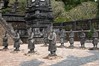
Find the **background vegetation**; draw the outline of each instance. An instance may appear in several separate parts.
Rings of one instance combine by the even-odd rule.
[[[99,0],[97,0],[95,3],[95,0],[51,0],[52,8],[55,20],[53,21],[58,22],[65,22],[79,20],[86,19],[90,19],[95,18],[100,16],[98,14],[99,10],[98,12],[99,6]],[[18,13],[21,14],[25,14],[25,13],[26,7],[25,9],[26,5],[26,0],[19,0],[19,4]],[[9,13],[11,10],[11,8],[6,8],[8,9],[3,9],[2,12],[5,13]],[[10,7],[14,5],[12,4],[16,1],[14,0],[10,0],[10,4],[9,5]]]

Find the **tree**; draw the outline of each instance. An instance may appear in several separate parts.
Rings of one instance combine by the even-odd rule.
[[[94,0],[62,0],[65,5],[65,10],[67,11],[75,7],[83,2],[92,1],[96,1]]]
[[[9,3],[9,0],[3,0],[4,2],[4,8],[7,8]]]

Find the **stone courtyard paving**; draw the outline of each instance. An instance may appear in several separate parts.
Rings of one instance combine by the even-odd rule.
[[[48,56],[49,52],[48,53],[48,48],[46,47],[42,47],[43,44],[40,44],[36,45],[36,53],[34,54],[29,54],[27,55],[28,50],[27,48],[27,44],[25,44],[21,45],[20,50],[22,51],[16,52],[12,51],[14,50],[13,46],[10,46],[9,49],[10,50],[4,51],[1,50],[0,53],[0,66],[99,66],[99,50],[89,50],[87,49],[92,47],[92,44],[90,43],[86,43],[86,49],[80,49],[79,46],[80,48],[80,44],[79,42],[75,42],[75,48],[73,49],[66,48],[69,46],[69,43],[65,43],[65,46],[67,47],[63,48],[57,48],[57,53],[58,57],[54,59],[45,59],[44,57]],[[0,49],[4,48],[1,45]],[[59,46],[59,43],[56,45]]]

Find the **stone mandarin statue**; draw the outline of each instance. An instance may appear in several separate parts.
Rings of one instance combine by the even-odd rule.
[[[44,30],[43,38],[44,42],[44,46],[47,46],[48,42],[48,34],[46,30]]]
[[[41,37],[42,35],[41,31],[40,33],[40,28],[34,28],[34,31],[35,35],[33,36],[37,37]]]
[[[96,29],[94,29],[93,36],[92,35],[93,41],[92,42],[94,47],[92,48],[97,49],[97,46],[99,42],[98,35],[98,31],[97,33]]]
[[[73,43],[74,45],[74,33],[71,28],[69,35],[69,40],[70,46],[69,47],[73,48],[74,47]]]
[[[48,37],[49,42],[49,46],[48,51],[50,51],[49,57],[50,56],[56,56],[56,49],[57,51],[56,44],[56,33],[53,31],[51,31]]]
[[[85,38],[86,36],[83,30],[81,30],[80,38],[81,48],[85,48],[85,44],[84,46],[85,43],[86,38],[85,40]]]
[[[66,34],[64,29],[63,28],[60,32],[60,37],[61,47],[64,47],[64,45]]]
[[[34,53],[35,51],[34,52],[35,47],[35,43],[33,42],[35,42],[34,37],[34,33],[31,29],[28,39],[28,49],[29,49],[31,50],[27,53]]]
[[[19,51],[20,43],[20,36],[18,32],[17,30],[14,38],[14,49],[15,47],[14,51]]]
[[[5,34],[3,38],[3,44],[4,48],[2,49],[8,49],[8,39],[7,32],[5,32]]]

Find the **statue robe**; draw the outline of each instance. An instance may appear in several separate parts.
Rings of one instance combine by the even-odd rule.
[[[29,36],[28,41],[28,49],[34,49],[35,47],[34,41],[33,36],[34,38],[34,33],[33,33]]]
[[[48,51],[56,51],[56,33],[52,32],[54,33],[50,33],[50,35],[48,37],[49,42],[49,46]]]
[[[17,34],[17,35],[14,39],[14,46],[15,48],[19,48],[20,46],[20,37],[18,33]]]

